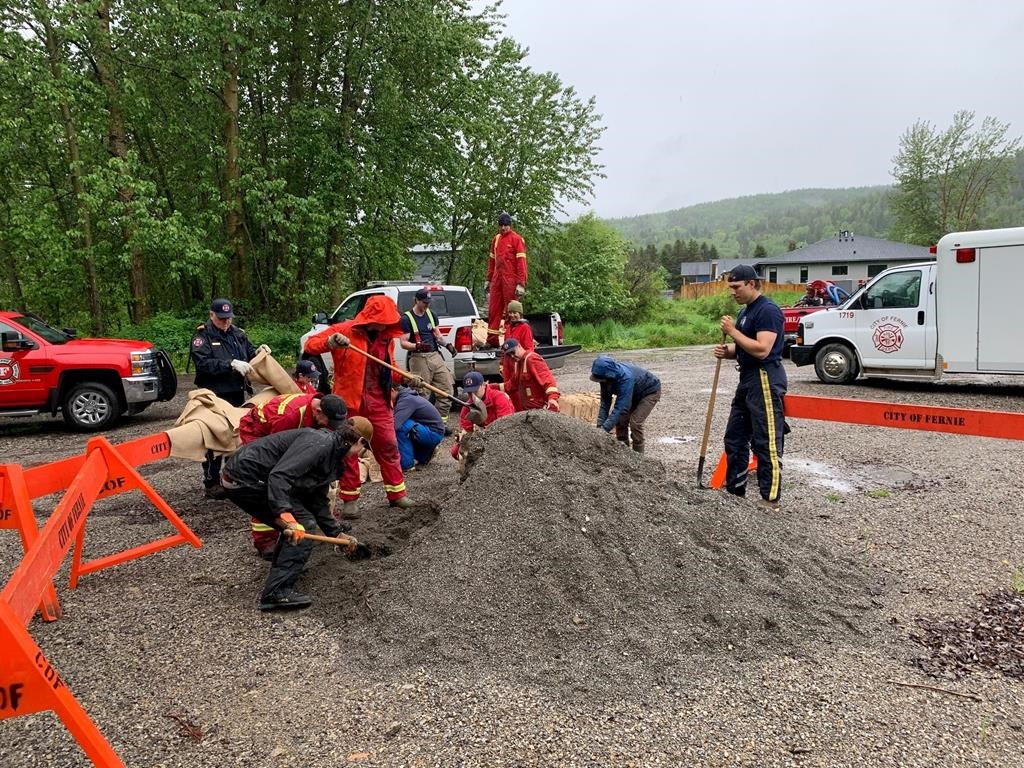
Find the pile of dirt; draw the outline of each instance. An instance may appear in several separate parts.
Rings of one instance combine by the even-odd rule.
[[[360,601],[342,593],[318,602],[316,610],[346,624],[369,660],[413,667],[441,665],[450,671],[587,688],[669,680],[712,653],[741,660],[800,653],[804,641],[857,642],[874,622],[865,577],[799,532],[799,521],[785,514],[762,512],[749,503],[666,479],[665,467],[631,451],[601,431],[563,415],[537,411],[505,418],[469,439],[462,482],[438,503],[436,522],[413,534],[408,547],[370,564]]]
[[[986,596],[970,615],[961,618],[939,617],[921,617],[916,621],[923,631],[909,635],[912,639],[929,649],[930,655],[914,659],[914,665],[933,677],[960,679],[971,671],[993,670],[1014,678],[1024,680],[1024,594],[1008,590]]]

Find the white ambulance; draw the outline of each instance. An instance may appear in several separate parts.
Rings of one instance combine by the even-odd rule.
[[[791,360],[798,366],[813,364],[821,382],[843,384],[860,376],[871,377],[934,379],[946,373],[1024,374],[1024,346],[1016,336],[1024,279],[1024,227],[946,234],[933,249],[936,261],[895,267],[882,272],[841,305],[807,316],[799,327],[795,344],[790,348]]]

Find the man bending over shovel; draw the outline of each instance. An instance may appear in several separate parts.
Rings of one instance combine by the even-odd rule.
[[[266,436],[243,446],[226,461],[221,475],[226,497],[248,514],[283,532],[275,547],[271,569],[266,581],[259,606],[262,611],[308,607],[312,599],[294,590],[294,586],[303,571],[312,549],[312,542],[303,540],[307,532],[318,527],[328,536],[335,537],[342,532],[342,524],[331,515],[328,494],[330,483],[340,478],[348,460],[368,446],[374,431],[366,419],[353,419],[352,423],[334,431],[318,429],[293,429]]]

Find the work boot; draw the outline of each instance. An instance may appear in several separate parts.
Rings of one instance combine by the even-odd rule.
[[[410,509],[416,505],[406,496],[405,496],[389,501],[389,508]]]
[[[269,595],[262,595],[259,607],[261,611],[284,610],[304,608],[309,606],[312,602],[311,598],[290,588],[282,588]]]
[[[222,500],[226,498],[226,492],[223,486],[218,483],[212,485],[206,486],[204,490],[204,494],[206,498],[216,500]]]
[[[344,501],[338,516],[339,520],[356,520],[360,519],[357,500]]]
[[[775,512],[781,512],[782,510],[780,501],[771,501],[762,497],[757,502],[758,507],[764,510]]]

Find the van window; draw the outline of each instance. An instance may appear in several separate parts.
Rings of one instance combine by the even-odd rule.
[[[922,275],[920,270],[911,270],[891,274],[883,277],[868,288],[864,294],[863,303],[864,309],[881,309],[916,308],[919,304]]]
[[[341,304],[329,321],[333,324],[352,320],[363,308],[368,300],[371,296],[384,295],[383,293],[368,293],[351,297]]]

